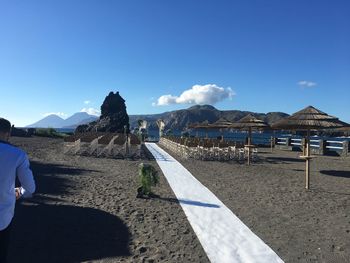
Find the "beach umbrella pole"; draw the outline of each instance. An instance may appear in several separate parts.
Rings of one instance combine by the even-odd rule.
[[[273,149],[275,145],[275,130],[273,130],[273,136],[271,136],[271,154],[273,151]]]
[[[271,150],[271,154],[273,151],[273,136],[271,136],[270,142]]]
[[[250,154],[251,140],[251,131],[252,131],[251,127],[249,127],[248,142],[248,165],[250,165]]]
[[[308,129],[307,132],[306,152],[306,175],[305,184],[306,182],[305,188],[308,189],[309,189],[310,185],[310,129]]]

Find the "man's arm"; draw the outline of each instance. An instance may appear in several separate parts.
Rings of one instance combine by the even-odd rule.
[[[31,197],[32,195],[35,191],[35,184],[32,172],[30,169],[30,166],[28,158],[26,154],[25,153],[20,164],[17,168],[16,173],[21,185],[20,189],[20,195],[24,197],[25,198]]]

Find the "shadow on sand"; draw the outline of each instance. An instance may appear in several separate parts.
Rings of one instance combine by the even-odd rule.
[[[34,198],[28,200],[24,200],[17,203],[15,215],[12,226],[12,232],[9,253],[9,262],[80,262],[120,256],[129,256],[130,254],[128,245],[130,234],[126,225],[116,216],[94,208],[81,207],[69,205],[47,203],[47,201],[59,200],[60,195],[68,194],[72,183],[70,176],[82,175],[90,170],[77,169],[72,167],[32,162],[32,168],[37,185],[37,192]]]
[[[37,188],[35,200],[40,199],[40,194],[59,195],[68,194],[70,189],[74,187],[74,183],[69,179],[73,176],[82,176],[90,172],[94,172],[98,173],[100,171],[93,170],[83,169],[61,165],[48,163],[35,162],[31,162],[31,168],[33,172],[35,179]]]
[[[206,203],[198,201],[188,200],[183,199],[169,198],[161,197],[157,195],[152,195],[152,198],[156,199],[173,203],[183,204],[188,205],[204,207],[213,208],[220,208],[220,206],[215,204]]]
[[[61,174],[70,175],[82,175],[87,172],[101,172],[96,170],[82,169],[63,165],[46,163],[31,161],[31,170],[32,168],[34,174],[37,175],[52,175],[50,174],[57,175]]]
[[[302,159],[296,158],[280,157],[267,157],[266,160],[268,162],[273,163],[290,162],[306,162]]]
[[[337,177],[350,178],[350,171],[345,171],[329,170],[321,170],[320,173],[325,175]]]

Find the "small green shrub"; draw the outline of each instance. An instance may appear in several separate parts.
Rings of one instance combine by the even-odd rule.
[[[148,164],[141,163],[139,166],[139,178],[141,186],[138,189],[138,193],[137,197],[141,197],[145,195],[147,196],[151,196],[152,195],[152,191],[151,190],[152,186],[156,186],[159,182],[159,176],[157,171],[152,165]]]
[[[37,136],[46,137],[61,138],[66,136],[65,134],[57,132],[54,128],[40,128],[36,129],[34,134]]]

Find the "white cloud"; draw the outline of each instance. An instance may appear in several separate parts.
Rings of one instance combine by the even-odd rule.
[[[316,83],[311,81],[302,80],[301,82],[300,80],[297,84],[302,87],[307,87],[307,88],[316,86],[318,84]]]
[[[89,115],[100,116],[100,110],[93,108],[84,108],[80,111],[83,112],[85,112],[89,114]]]
[[[62,118],[66,118],[68,115],[62,112],[51,112],[47,113],[43,113],[42,116],[46,117],[50,115],[56,115]]]
[[[153,106],[161,106],[175,104],[211,104],[209,105],[215,104],[226,99],[231,99],[235,94],[231,88],[226,88],[220,87],[215,84],[208,84],[206,85],[195,85],[190,89],[186,90],[179,96],[170,95],[170,94],[159,97],[156,103],[152,103]]]
[[[175,104],[177,103],[176,100],[178,97],[170,95],[162,95],[162,96],[158,98],[157,103],[154,103],[151,105],[156,106],[162,106],[166,105]]]
[[[85,104],[87,105],[91,103],[91,101],[89,100],[85,100],[84,103]]]

